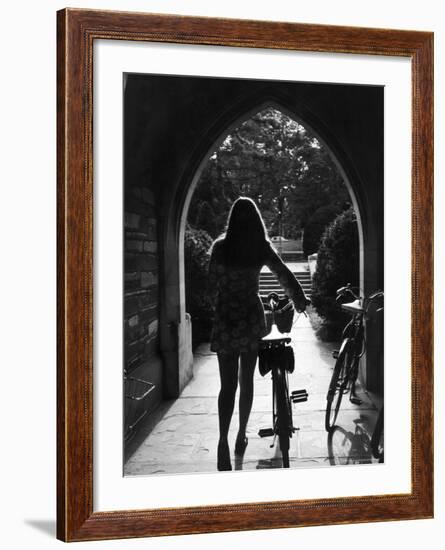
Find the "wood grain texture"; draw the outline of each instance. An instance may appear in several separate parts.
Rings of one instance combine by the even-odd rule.
[[[122,538],[358,522],[382,521],[433,517],[433,231],[433,34],[424,32],[189,17],[69,9],[58,12],[57,100],[58,194],[58,408],[57,426],[58,430],[57,537],[64,541]],[[92,329],[93,288],[92,223],[93,210],[92,151],[92,82],[93,40],[104,39],[182,43],[410,57],[412,62],[412,150],[413,154],[412,185],[412,443],[412,493],[404,495],[382,495],[369,497],[256,503],[199,507],[93,513],[93,484],[92,461],[93,439],[93,380]]]

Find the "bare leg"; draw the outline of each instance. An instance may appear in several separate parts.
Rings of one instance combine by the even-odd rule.
[[[257,352],[241,353],[239,376],[240,389],[239,404],[239,430],[237,438],[237,443],[243,451],[243,443],[245,439],[246,430],[252,406],[254,389],[253,380],[257,357]]]
[[[235,353],[233,354],[218,354],[218,358],[221,386],[218,398],[219,424],[220,439],[218,445],[218,470],[225,470],[231,469],[230,460],[230,455],[227,438],[231,420],[232,418],[238,381],[237,379],[238,371],[238,361],[239,355]]]

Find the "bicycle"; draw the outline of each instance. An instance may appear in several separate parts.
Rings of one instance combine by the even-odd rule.
[[[294,313],[292,302],[286,297],[280,300],[276,293],[270,293],[267,298],[266,304],[272,316],[271,329],[268,335],[262,338],[259,349],[259,373],[264,376],[271,371],[272,383],[272,410],[273,428],[260,429],[258,433],[260,437],[273,436],[272,448],[274,446],[276,438],[278,438],[284,468],[289,468],[289,459],[290,439],[295,431],[292,416],[292,403],[306,402],[309,396],[306,390],[294,390],[289,398],[288,375],[294,371],[295,364],[291,338],[283,333],[291,331]]]
[[[360,358],[365,354],[366,346],[364,327],[364,321],[367,317],[370,305],[379,300],[383,299],[384,294],[381,290],[374,293],[362,300],[349,284],[337,290],[337,302],[346,297],[355,298],[352,302],[342,304],[341,308],[352,315],[351,319],[343,330],[340,350],[334,351],[333,355],[336,361],[327,395],[327,404],[325,416],[325,427],[328,432],[334,427],[339,411],[343,395],[349,392],[351,403],[360,404],[361,400],[355,395],[355,386],[358,375]],[[382,311],[384,306],[380,306],[376,311]]]

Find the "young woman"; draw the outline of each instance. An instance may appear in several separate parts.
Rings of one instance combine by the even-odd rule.
[[[219,419],[218,470],[232,470],[228,440],[228,433],[234,408],[235,396],[239,380],[240,387],[239,406],[239,428],[235,446],[235,454],[243,455],[247,445],[246,429],[253,401],[253,380],[259,341],[267,332],[264,310],[258,293],[260,269],[265,265],[275,274],[298,311],[304,311],[307,300],[301,285],[290,270],[282,261],[271,245],[260,213],[256,205],[251,199],[241,197],[233,203],[228,219],[226,233],[213,243],[209,267],[210,286],[213,294],[215,310],[215,315],[211,341],[211,350],[217,352],[221,385],[218,401]]]

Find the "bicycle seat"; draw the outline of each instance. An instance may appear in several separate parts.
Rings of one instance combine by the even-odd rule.
[[[365,312],[364,311],[361,301],[361,300],[358,299],[354,301],[349,303],[345,303],[340,306],[344,310],[354,314],[361,313]]]
[[[270,332],[260,340],[262,343],[269,344],[285,344],[291,342],[291,338],[285,335],[279,331],[276,324],[273,324]]]

